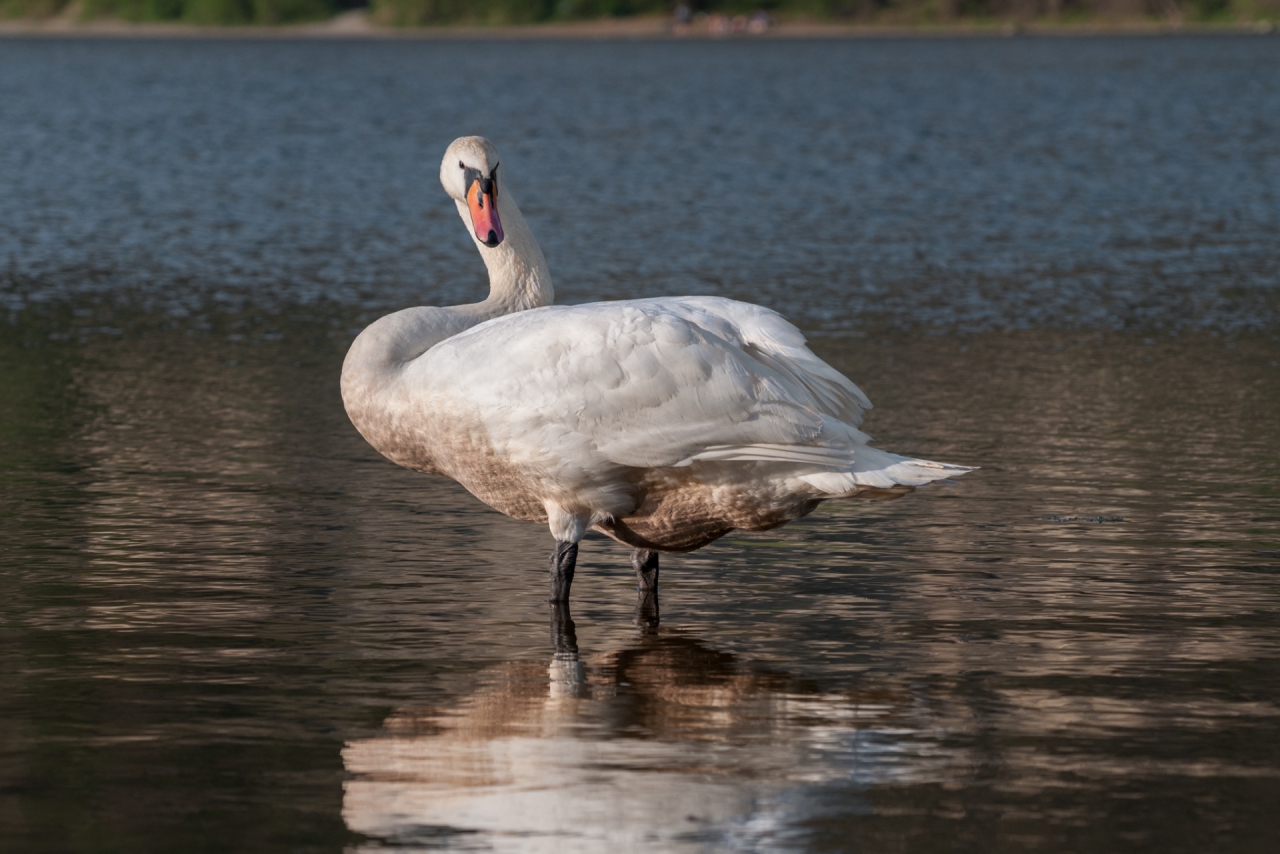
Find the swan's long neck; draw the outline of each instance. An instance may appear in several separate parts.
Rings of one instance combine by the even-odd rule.
[[[490,248],[475,240],[489,273],[491,294],[483,302],[454,307],[454,311],[466,317],[474,317],[476,323],[498,316],[552,304],[554,300],[554,289],[544,256],[514,200],[505,191],[497,206],[506,238],[498,247]],[[458,211],[471,234],[470,216],[466,203],[457,201]]]
[[[481,302],[449,307],[422,307],[406,309],[384,317],[367,327],[353,342],[343,366],[343,395],[359,394],[358,389],[381,386],[397,372],[439,342],[491,318],[550,304],[554,298],[554,289],[544,256],[513,199],[505,192],[498,206],[505,237],[502,243],[492,248],[475,241],[489,272],[490,290],[488,298]],[[459,211],[471,234],[470,219],[465,203],[458,203]]]
[[[419,357],[436,344],[486,320],[512,313],[553,303],[554,291],[545,259],[514,201],[505,194],[498,207],[506,239],[498,246],[490,248],[476,242],[490,275],[490,294],[483,302],[450,307],[420,307],[401,310],[378,320],[362,331],[352,344],[344,361],[341,380],[343,403],[354,425],[375,448],[400,464],[423,471],[435,470],[427,450],[404,436],[395,413],[403,401],[402,378]],[[471,234],[469,214],[464,204],[459,208]]]

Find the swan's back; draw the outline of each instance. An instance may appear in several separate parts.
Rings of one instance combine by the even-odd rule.
[[[653,467],[682,465],[709,449],[724,446],[820,444],[838,423],[848,430],[829,439],[868,440],[856,427],[869,403],[859,389],[809,351],[800,332],[774,312],[721,298],[641,300],[543,308],[491,320],[440,343],[412,371],[414,383],[467,405],[492,442],[515,461],[546,456],[564,459],[583,454],[618,466]]]
[[[541,308],[493,319],[439,343],[403,371],[402,390],[417,413],[406,422],[424,425],[432,438],[434,468],[457,479],[484,501],[518,518],[544,519],[547,504],[590,518],[601,529],[637,547],[682,550],[697,547],[734,528],[768,528],[805,514],[822,499],[872,490],[898,491],[966,469],[955,467],[921,470],[902,463],[918,463],[867,446],[869,438],[857,428],[870,403],[855,385],[810,352],[801,332],[773,311],[730,300],[702,297],[654,299]],[[881,473],[896,466],[901,469],[896,478]]]

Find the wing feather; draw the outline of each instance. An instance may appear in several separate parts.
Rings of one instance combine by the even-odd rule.
[[[420,393],[467,401],[472,411],[458,414],[511,459],[556,467],[556,477],[589,476],[601,465],[649,467],[686,465],[693,462],[745,460],[787,462],[812,467],[811,471],[851,470],[869,438],[857,428],[871,404],[858,387],[810,351],[801,332],[774,311],[721,298],[691,297],[547,307],[496,318],[439,343],[415,367]]]

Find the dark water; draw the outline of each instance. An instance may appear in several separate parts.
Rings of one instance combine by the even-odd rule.
[[[1280,41],[1244,38],[698,44],[0,42],[0,394],[0,843],[14,851],[723,851],[1275,851],[1280,831]],[[774,306],[814,333],[814,348],[860,383],[877,405],[867,426],[886,448],[984,468],[895,502],[830,505],[780,532],[727,539],[693,555],[664,558],[660,621],[638,610],[624,550],[595,536],[584,547],[570,618],[543,603],[549,534],[490,512],[448,481],[399,471],[365,446],[343,415],[335,379],[351,331],[394,306],[475,299],[484,273],[434,175],[445,144],[465,131],[492,137],[567,301],[672,293],[721,293]]]

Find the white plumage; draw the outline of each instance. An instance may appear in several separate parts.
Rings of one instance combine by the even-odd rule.
[[[457,140],[445,155],[440,174],[490,270],[491,296],[483,303],[460,307],[408,309],[377,321],[354,341],[343,370],[343,399],[356,427],[385,456],[410,468],[449,474],[489,505],[518,518],[548,522],[559,544],[552,561],[553,599],[567,599],[577,542],[591,526],[639,549],[633,560],[645,586],[656,590],[656,551],[687,551],[736,528],[765,529],[799,517],[826,499],[856,496],[888,497],[969,468],[913,459],[872,448],[859,426],[870,403],[856,385],[810,352],[800,331],[772,310],[727,299],[694,296],[553,307],[550,277],[540,251],[505,187],[498,193],[497,154],[486,141],[474,137]]]

